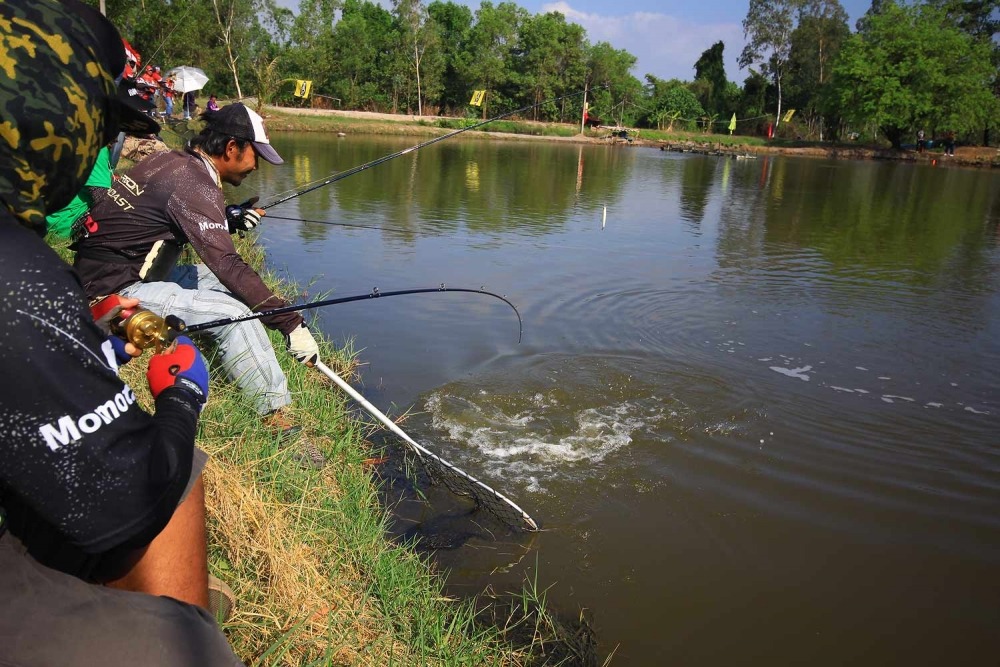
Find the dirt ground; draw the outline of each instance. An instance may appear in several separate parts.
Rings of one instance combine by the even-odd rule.
[[[922,154],[912,150],[898,151],[886,148],[844,144],[824,146],[738,145],[725,146],[711,141],[702,141],[696,138],[673,141],[650,140],[642,138],[642,130],[631,142],[610,136],[610,129],[597,129],[592,134],[561,137],[470,131],[469,135],[478,135],[497,140],[514,139],[621,145],[633,147],[652,147],[670,151],[720,155],[758,156],[763,155],[790,155],[836,159],[862,159],[891,160],[986,168],[1000,168],[1000,149],[995,147],[957,146],[954,156],[944,156],[941,152],[926,151]],[[334,120],[338,118],[355,118],[373,121],[386,121],[385,134],[399,134],[399,124],[434,121],[440,117],[356,111],[281,107],[273,110],[280,114],[324,117]],[[294,123],[269,122],[268,126],[278,131],[295,129]],[[379,132],[379,128],[368,125],[366,132]],[[431,129],[425,125],[419,128],[425,132]]]

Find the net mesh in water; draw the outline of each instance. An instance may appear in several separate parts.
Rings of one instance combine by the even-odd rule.
[[[440,482],[454,494],[469,498],[485,509],[505,524],[516,529],[535,531],[539,529],[537,523],[511,499],[463,471],[419,444],[403,431],[399,426],[380,411],[345,381],[319,360],[314,366],[349,395],[369,413],[405,442],[419,458],[432,482]]]
[[[536,531],[539,526],[528,514],[509,498],[445,460],[416,444],[414,450],[432,482],[442,484],[454,494],[472,499],[480,507],[488,511],[506,525],[518,529]]]

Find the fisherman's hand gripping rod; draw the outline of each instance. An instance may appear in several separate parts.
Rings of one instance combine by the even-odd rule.
[[[224,318],[200,324],[188,325],[174,315],[161,317],[146,309],[138,308],[122,311],[120,316],[111,323],[111,331],[140,349],[154,348],[158,352],[170,345],[177,336],[262,318],[273,315],[377,298],[435,292],[461,292],[485,295],[501,300],[511,307],[518,319],[519,329],[518,343],[522,340],[523,326],[520,314],[516,307],[505,297],[482,289],[458,288],[448,288],[443,284],[436,288],[422,288],[382,292],[377,287],[367,294],[321,300],[303,304],[292,305],[232,318]],[[96,320],[118,297],[114,295],[94,304],[92,311]]]

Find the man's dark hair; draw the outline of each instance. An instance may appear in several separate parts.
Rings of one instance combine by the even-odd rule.
[[[241,151],[253,142],[249,140],[234,137],[230,135],[205,128],[188,142],[191,149],[198,148],[207,155],[215,157],[221,157],[224,153],[229,140],[234,140]]]

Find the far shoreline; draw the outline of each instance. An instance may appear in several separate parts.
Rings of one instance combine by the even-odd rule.
[[[724,135],[709,135],[693,132],[670,132],[627,128],[630,141],[614,136],[610,127],[587,128],[582,134],[569,124],[517,121],[518,125],[538,130],[539,134],[532,134],[482,129],[467,130],[467,136],[497,140],[554,141],[584,144],[655,148],[675,152],[746,158],[783,155],[788,156],[856,160],[887,160],[943,166],[956,166],[980,168],[1000,168],[1000,149],[994,147],[958,146],[953,157],[932,149],[922,152],[844,143],[831,144],[815,142],[780,140],[769,142],[761,138]],[[269,106],[264,109],[269,132],[330,132],[344,134],[361,134],[438,136],[453,132],[454,128],[441,126],[447,123],[456,123],[459,119],[449,117]],[[560,135],[540,133],[547,130],[560,131]]]

